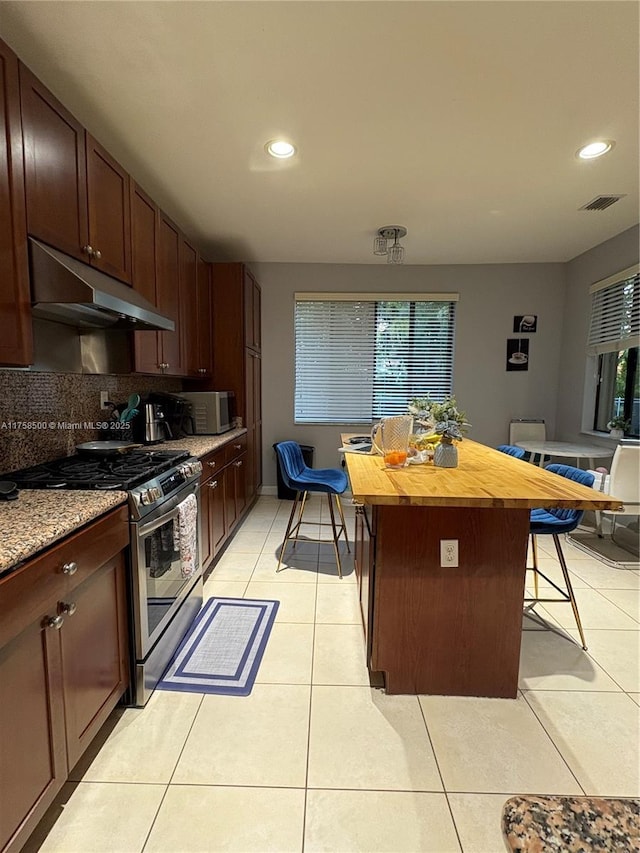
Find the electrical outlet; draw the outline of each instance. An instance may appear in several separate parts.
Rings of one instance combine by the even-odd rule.
[[[440,540],[440,563],[441,567],[459,567],[458,540]]]
[[[105,409],[108,407],[105,405],[109,400],[109,392],[105,390],[101,390],[103,391],[100,391],[100,407],[101,409]]]

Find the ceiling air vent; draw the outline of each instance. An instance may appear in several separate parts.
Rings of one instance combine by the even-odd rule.
[[[608,195],[598,196],[582,207],[578,210],[597,211],[601,211],[606,209],[618,201],[626,195],[624,193],[619,195]]]

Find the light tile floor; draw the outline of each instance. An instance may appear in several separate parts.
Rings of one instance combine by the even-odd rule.
[[[569,604],[536,605],[543,623],[524,617],[519,694],[516,700],[426,696],[390,696],[369,684],[364,657],[352,557],[344,556],[344,580],[338,579],[331,545],[309,543],[287,553],[287,568],[276,575],[276,552],[292,504],[265,496],[260,499],[205,585],[205,596],[266,597],[282,601],[253,692],[247,698],[157,692],[144,709],[118,709],[72,775],[61,795],[24,850],[54,853],[191,853],[289,851],[375,852],[380,851],[499,853],[505,849],[500,830],[500,811],[506,798],[519,793],[639,796],[640,642],[640,570],[613,568],[568,543],[565,547],[590,651],[574,643],[578,636]],[[552,542],[539,538],[545,572],[554,579],[560,575]],[[310,504],[311,518],[323,519],[320,501]],[[353,509],[346,508],[353,538]]]

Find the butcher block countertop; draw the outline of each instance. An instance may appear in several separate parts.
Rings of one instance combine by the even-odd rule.
[[[386,505],[513,508],[526,509],[549,507],[559,507],[598,510],[616,509],[622,506],[621,501],[496,450],[468,439],[457,443],[459,462],[458,468],[438,468],[431,463],[411,465],[399,470],[385,468],[382,456],[347,452],[345,456],[354,499],[367,504]]]
[[[61,492],[56,490],[26,490],[20,490],[18,499],[0,502],[0,575],[91,521],[127,501],[127,494],[121,491],[78,490]]]

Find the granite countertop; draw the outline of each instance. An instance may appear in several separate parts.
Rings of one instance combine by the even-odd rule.
[[[127,501],[127,493],[120,491],[96,491],[82,490],[61,492],[54,490],[25,490],[20,490],[18,499],[0,502],[0,575],[15,567],[26,559],[72,533],[85,524]]]
[[[221,447],[234,439],[246,434],[247,428],[238,428],[219,435],[199,435],[151,445],[147,448],[151,450],[164,449],[186,449],[195,456],[201,457],[208,453]]]
[[[502,821],[503,831],[508,849],[514,853],[569,853],[608,853],[614,851],[640,851],[640,800],[616,798],[545,796],[520,796],[510,798],[503,806]]]
[[[127,501],[127,493],[120,491],[79,490],[36,490],[22,489],[17,500],[0,503],[0,575],[16,567],[25,560],[58,541],[94,519]],[[185,449],[195,456],[201,457],[246,433],[246,428],[238,428],[219,436],[211,435],[196,436],[150,445],[147,449]]]

